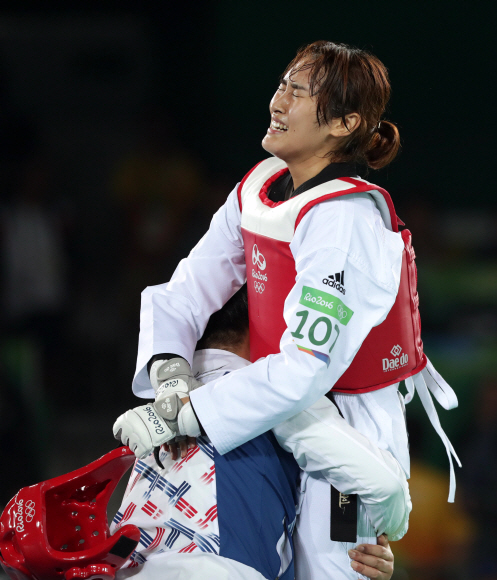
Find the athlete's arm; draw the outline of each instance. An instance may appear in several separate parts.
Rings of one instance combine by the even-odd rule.
[[[191,394],[191,402],[203,427],[218,451],[222,454],[274,427],[312,405],[332,387],[350,364],[370,330],[385,319],[395,300],[399,284],[403,244],[401,239],[385,248],[382,244],[381,233],[376,233],[374,220],[360,227],[356,224],[363,216],[354,216],[355,208],[353,202],[334,200],[314,207],[307,213],[298,227],[290,248],[295,258],[297,274],[296,283],[285,301],[284,316],[287,326],[280,343],[281,352],[258,361],[251,366],[213,382]],[[346,295],[334,293],[321,282],[331,273],[345,271]],[[333,300],[334,296],[342,298],[341,318],[330,314],[323,302]]]
[[[142,294],[139,345],[136,371],[133,383],[133,393],[144,398],[154,398],[154,393],[147,372],[147,364],[154,355],[162,353],[173,353],[183,358],[191,365],[196,343],[200,339],[211,314],[220,309],[223,305],[245,282],[246,272],[242,237],[240,227],[240,212],[236,188],[230,195],[226,202],[214,216],[208,231],[185,260],[181,260],[169,283],[146,288]]]
[[[385,533],[393,540],[399,540],[407,531],[409,514],[412,506],[405,474],[399,464],[388,451],[381,450],[345,421],[340,415],[335,405],[324,396],[311,407],[274,428],[273,432],[283,449],[293,454],[300,467],[307,472],[319,473],[319,478],[323,477],[339,491],[345,494],[358,494],[374,527],[378,534]]]
[[[339,491],[345,494],[358,494],[377,533],[386,533],[393,540],[400,540],[407,532],[409,516],[412,506],[405,472],[390,452],[379,448],[353,427],[340,415],[336,406],[327,397],[322,397],[318,402],[272,429],[279,443],[287,452],[292,453],[300,467],[308,473],[317,473],[320,478],[324,478]]]

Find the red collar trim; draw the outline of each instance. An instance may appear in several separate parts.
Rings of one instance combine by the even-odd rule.
[[[273,208],[271,207],[276,207],[288,200],[278,202],[274,202],[269,199],[267,194],[270,187],[277,179],[289,171],[288,168],[284,168],[279,171],[270,177],[263,185],[259,193],[259,197],[262,202],[267,206]]]
[[[299,224],[303,216],[315,203],[331,198],[354,193],[369,191],[373,189],[377,190],[383,195],[390,213],[392,228],[393,232],[398,232],[398,225],[406,225],[396,216],[395,209],[390,194],[384,189],[378,186],[349,177],[339,177],[338,180],[348,183],[355,187],[346,191],[338,192],[320,197],[318,200],[314,200],[305,205],[300,211],[296,221],[295,228]],[[277,207],[289,200],[277,202],[271,201],[267,195],[270,187],[277,179],[289,171],[287,167],[280,170],[268,178],[262,187],[259,193],[259,197],[262,203],[271,208]],[[241,210],[241,190],[246,180],[252,172],[260,164],[257,164],[243,179],[238,189],[238,195]]]

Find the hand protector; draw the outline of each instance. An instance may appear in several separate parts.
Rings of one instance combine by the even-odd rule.
[[[125,445],[129,446],[138,458],[142,459],[146,457],[157,447],[174,438],[177,432],[171,430],[164,419],[157,414],[152,404],[137,407],[126,412],[117,419],[113,427],[114,437],[119,440]]]
[[[190,402],[188,402],[182,407],[178,416],[178,426],[180,435],[185,436],[193,437],[197,437],[201,435],[200,428],[192,406]]]
[[[187,361],[180,357],[167,360],[158,360],[153,363],[150,372],[150,380],[156,394],[156,399],[154,405],[155,409],[160,416],[166,419],[168,426],[177,433],[179,433],[178,424],[178,415],[183,405],[181,398],[189,397],[189,392],[203,385],[194,378],[191,368]]]

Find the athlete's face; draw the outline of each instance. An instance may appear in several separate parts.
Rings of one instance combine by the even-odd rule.
[[[317,101],[309,92],[309,70],[302,70],[288,73],[281,82],[270,103],[271,123],[262,142],[264,149],[289,164],[293,164],[310,161],[316,157],[322,158],[333,149],[334,139],[331,126],[324,123],[318,124],[316,114]]]

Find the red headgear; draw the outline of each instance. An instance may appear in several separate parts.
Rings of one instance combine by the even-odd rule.
[[[108,501],[118,482],[136,458],[128,447],[120,447],[82,468],[72,472],[20,490],[8,504],[0,518],[0,563],[12,580],[54,580],[91,579],[113,580],[116,570],[123,565],[135,548],[140,538],[140,531],[135,525],[126,525],[110,536],[106,510]]]

